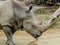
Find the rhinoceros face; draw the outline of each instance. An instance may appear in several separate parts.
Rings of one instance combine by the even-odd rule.
[[[35,24],[33,24],[29,22],[25,22],[24,28],[26,32],[27,32],[35,38],[37,38],[43,33],[39,30],[41,30],[39,26]]]
[[[41,30],[38,24],[36,24],[36,21],[34,16],[30,10],[33,8],[31,6],[28,11],[25,13],[28,17],[26,17],[26,18],[23,23],[24,23],[24,27],[25,31],[32,35],[34,38],[37,38],[43,33],[39,30]],[[35,23],[34,24],[34,22],[35,22]]]

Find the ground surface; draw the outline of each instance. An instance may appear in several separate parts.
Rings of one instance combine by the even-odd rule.
[[[46,33],[45,31],[41,37],[40,36],[37,42],[38,45],[60,45],[60,29],[50,29],[46,31]],[[18,31],[14,34],[13,38],[14,36],[14,41],[16,45],[28,45],[32,40],[33,42],[34,38],[30,36],[30,35],[23,31]],[[4,31],[0,31],[0,45],[5,45],[6,38],[3,32]]]

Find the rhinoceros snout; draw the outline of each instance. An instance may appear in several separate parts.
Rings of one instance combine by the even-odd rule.
[[[42,32],[38,32],[40,33],[36,33],[32,35],[34,38],[37,38],[42,35]]]
[[[41,35],[34,34],[33,37],[36,38],[37,38]]]

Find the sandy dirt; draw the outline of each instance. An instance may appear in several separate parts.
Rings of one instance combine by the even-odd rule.
[[[39,45],[60,45],[60,29],[51,29],[47,30],[47,31],[43,33],[41,37],[39,37],[38,41],[36,43]],[[15,44],[18,45],[28,45],[31,41],[36,40],[34,38],[24,31],[20,31],[18,30],[14,35],[13,37],[14,39]],[[5,45],[6,39],[5,35],[4,35],[3,31],[0,31],[0,45]]]

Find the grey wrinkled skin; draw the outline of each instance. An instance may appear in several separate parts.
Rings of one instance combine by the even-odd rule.
[[[23,29],[30,34],[35,38],[37,38],[43,33],[39,30],[41,30],[39,26],[38,21],[36,20],[32,10],[29,10],[29,8],[25,6],[25,7],[22,5],[23,6],[19,5],[19,6],[13,2],[12,4],[10,0],[7,0],[9,1],[4,1],[6,2],[2,3],[2,6],[0,8],[0,26],[1,24],[0,28],[1,26],[3,30],[7,37],[7,41],[6,44],[9,45],[15,45],[13,41],[13,37],[12,37],[15,32],[19,29]]]

